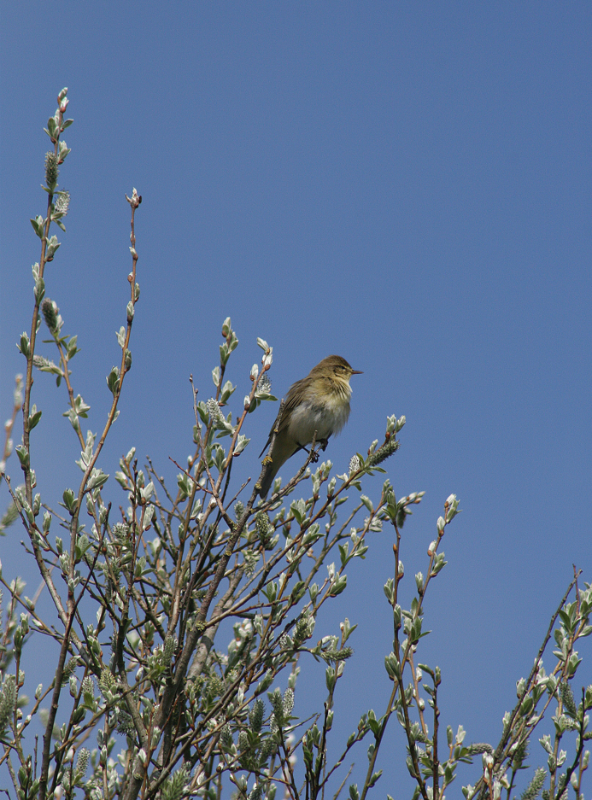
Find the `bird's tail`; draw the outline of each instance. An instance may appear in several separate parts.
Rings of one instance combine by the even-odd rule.
[[[277,473],[279,466],[274,468],[274,463],[270,460],[266,467],[266,469],[261,482],[261,487],[259,493],[261,498],[265,499],[267,495],[275,477]]]
[[[265,498],[279,470],[286,461],[301,448],[290,438],[287,429],[279,432],[276,436],[271,450],[263,461],[266,466],[261,482],[260,497]]]

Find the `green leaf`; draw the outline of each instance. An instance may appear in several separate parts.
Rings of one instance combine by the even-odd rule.
[[[22,445],[18,445],[15,449],[21,465],[22,469],[28,469],[30,465],[30,461],[29,454],[26,448]]]
[[[109,475],[104,473],[101,469],[93,468],[91,475],[87,484],[87,490],[91,491],[100,487],[104,485],[108,481]]]
[[[120,372],[118,367],[114,366],[111,371],[106,380],[109,388],[113,395],[117,394],[119,390],[120,384],[120,377],[119,379]]]
[[[34,294],[37,305],[40,305],[43,299],[45,292],[45,283],[43,278],[38,278],[35,283]]]
[[[66,489],[63,493],[63,504],[70,513],[70,514],[74,514],[77,506],[76,498],[73,489]]]
[[[28,335],[24,331],[20,338],[20,343],[17,344],[17,347],[24,356],[28,358],[30,354],[30,341]]]
[[[304,595],[306,591],[306,587],[304,581],[298,581],[292,590],[290,598],[290,604],[295,605]]]
[[[41,419],[42,413],[41,411],[37,411],[36,406],[34,404],[31,410],[31,413],[28,419],[28,427],[29,431],[33,430]]]
[[[382,770],[380,770],[372,774],[368,785],[370,789],[371,788],[376,784],[376,783],[382,774]]]
[[[44,235],[44,226],[45,222],[44,218],[40,215],[30,220],[35,232],[38,237],[42,239]]]
[[[371,500],[365,495],[360,495],[360,499],[361,501],[371,514],[374,510],[374,508]]]
[[[343,575],[338,578],[334,582],[330,589],[329,595],[332,597],[335,597],[340,594],[345,590],[347,583],[347,576]]]

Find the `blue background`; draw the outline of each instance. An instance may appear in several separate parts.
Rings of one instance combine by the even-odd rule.
[[[44,211],[43,158],[50,142],[42,132],[61,86],[68,86],[73,126],[63,136],[73,150],[62,168],[59,184],[73,195],[61,248],[46,272],[47,295],[58,303],[68,333],[78,333],[81,352],[73,363],[73,387],[92,407],[88,426],[101,430],[110,399],[104,378],[121,355],[113,332],[125,323],[129,269],[129,211],[123,195],[135,186],[143,197],[136,224],[141,293],[132,334],[133,367],[124,387],[122,412],[100,464],[113,475],[117,458],[134,445],[174,481],[175,467],[191,452],[192,402],[188,376],[192,373],[203,400],[211,396],[222,320],[229,315],[241,341],[227,373],[238,387],[231,406],[237,412],[250,385],[248,371],[261,354],[254,341],[260,335],[274,347],[273,390],[278,397],[328,353],[341,354],[365,374],[354,377],[351,422],[326,453],[342,473],[352,454],[383,435],[386,414],[407,415],[401,449],[386,466],[398,496],[425,489],[425,498],[403,530],[407,601],[416,571],[427,571],[426,550],[446,496],[455,491],[464,510],[443,539],[449,565],[428,590],[425,627],[435,632],[424,640],[417,660],[442,667],[442,726],[464,724],[470,741],[498,741],[503,713],[515,704],[515,680],[528,673],[544,632],[576,565],[590,581],[591,438],[590,433],[591,148],[592,6],[586,3],[329,2],[1,3],[2,161],[1,414],[10,416],[13,376],[25,366],[13,343],[30,327],[33,299],[30,267],[40,256],[29,218]],[[391,648],[392,624],[382,587],[392,572],[392,533],[374,534],[367,560],[349,570],[349,589],[319,621],[315,636],[335,631],[343,616],[361,624],[351,641],[357,652],[338,691],[335,752],[369,706],[381,713],[391,688],[382,661]],[[77,440],[65,418],[66,396],[47,375],[36,374],[33,399],[45,414],[32,440],[41,497],[55,506],[64,488],[79,481]],[[377,795],[408,793],[402,733],[394,719],[378,765],[385,770]],[[253,474],[276,408],[267,403],[248,422],[253,443],[237,463],[236,478]],[[16,524],[0,542],[5,577],[22,571],[31,596],[38,583],[25,564]],[[324,668],[314,664],[297,693],[303,708],[316,702]],[[368,762],[362,749],[352,779],[360,780]],[[592,681],[589,660],[575,686]],[[476,782],[479,764],[458,780]],[[16,483],[19,471],[14,455],[8,465]],[[531,764],[544,761],[534,743]]]

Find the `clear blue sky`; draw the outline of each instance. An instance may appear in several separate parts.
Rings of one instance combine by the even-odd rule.
[[[28,217],[44,212],[43,159],[49,142],[42,131],[60,89],[68,85],[73,126],[64,136],[72,150],[59,180],[73,195],[61,248],[47,272],[47,294],[59,304],[67,333],[78,333],[81,352],[73,363],[75,388],[92,407],[90,427],[100,429],[109,398],[104,378],[120,355],[113,332],[126,322],[129,216],[124,197],[135,186],[145,199],[137,215],[140,295],[133,332],[133,363],[113,441],[101,465],[113,475],[116,457],[134,445],[173,477],[169,455],[180,461],[192,450],[190,372],[207,400],[223,319],[230,315],[240,340],[230,371],[240,405],[260,335],[274,347],[273,389],[279,397],[325,355],[339,353],[365,374],[354,377],[351,422],[327,452],[341,473],[352,455],[383,434],[386,414],[407,415],[401,449],[387,465],[397,494],[426,490],[425,500],[404,528],[403,558],[409,578],[427,566],[425,553],[446,496],[455,491],[464,509],[443,540],[449,564],[429,591],[423,659],[443,668],[442,724],[465,725],[470,740],[497,742],[503,713],[515,703],[515,680],[528,673],[551,614],[577,565],[591,581],[591,368],[592,6],[588,3],[328,2],[1,3],[2,262],[0,410],[9,416],[13,376],[25,363],[13,344],[30,325],[33,297],[30,267],[40,254]],[[354,636],[356,658],[348,666],[346,734],[370,705],[379,713],[389,688],[382,661],[391,648],[392,629],[382,586],[392,571],[392,537],[388,531],[376,536],[363,569],[351,572],[349,590],[323,633],[346,615],[361,626]],[[48,376],[37,375],[34,398],[44,412],[38,471],[43,498],[55,503],[64,487],[55,475],[78,481],[76,439],[61,413],[67,404]],[[394,723],[379,796],[407,785],[401,736]],[[252,418],[253,445],[240,459],[244,474],[252,474],[276,409],[269,405]],[[19,531],[0,542],[5,575],[11,573]],[[581,681],[592,682],[589,660]]]

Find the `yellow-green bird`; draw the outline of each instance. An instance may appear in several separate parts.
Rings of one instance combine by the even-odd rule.
[[[270,461],[261,484],[260,495],[265,498],[279,469],[293,454],[311,444],[316,431],[316,443],[325,448],[330,437],[341,430],[349,417],[351,389],[349,382],[352,375],[362,372],[351,368],[350,364],[342,357],[331,354],[314,367],[306,377],[293,384],[288,392],[280,419],[276,418],[267,442],[260,455],[264,453],[273,438],[274,429],[278,426],[272,449],[267,457]]]

